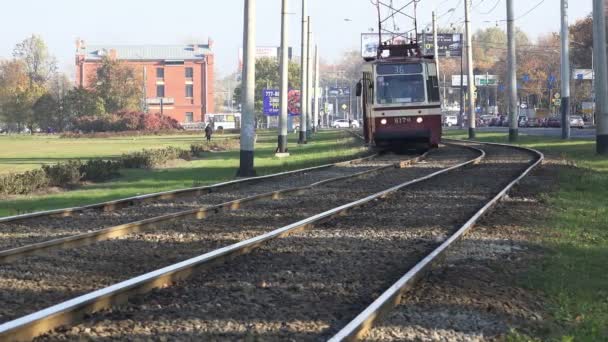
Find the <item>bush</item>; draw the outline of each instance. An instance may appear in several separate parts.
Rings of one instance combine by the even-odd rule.
[[[81,179],[80,166],[81,168],[82,164],[79,160],[72,160],[64,163],[60,163],[53,165],[43,165],[42,168],[48,179],[49,185],[54,186],[59,186],[59,187],[71,184],[77,184]]]
[[[181,130],[182,128],[176,120],[170,117],[157,113],[150,114],[141,112],[129,112],[123,111],[114,114],[99,116],[85,116],[74,119],[72,123],[74,130],[87,133],[98,132],[113,132],[138,131],[156,131]]]
[[[47,187],[49,186],[49,180],[47,177],[45,172],[41,169],[37,169],[35,170],[27,171],[23,173],[11,173],[6,175],[0,176],[0,193],[5,194],[28,194]]]
[[[151,168],[162,165],[168,162],[168,161],[178,159],[191,160],[192,152],[173,147],[165,147],[167,148],[152,150],[145,150],[128,154],[123,154],[120,159],[124,168]]]
[[[121,166],[121,161],[106,161],[99,159],[94,159],[88,161],[80,166],[79,170],[83,181],[104,181],[110,179],[119,175],[119,170]]]

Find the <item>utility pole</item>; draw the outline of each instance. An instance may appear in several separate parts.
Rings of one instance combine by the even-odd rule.
[[[319,87],[320,78],[319,71],[320,68],[319,63],[319,53],[318,44],[315,47],[314,70],[315,68],[314,85],[314,96],[313,119],[314,133],[318,132],[319,120],[319,104],[320,100]]]
[[[244,17],[243,54],[244,58],[242,76],[242,113],[240,143],[240,166],[236,176],[243,177],[250,177],[255,176],[254,163],[255,127],[255,110],[254,106],[255,78],[255,52],[256,46],[255,33],[256,17],[255,19],[256,0],[244,0]]]
[[[562,139],[570,139],[570,74],[569,51],[568,1],[569,0],[561,0],[561,93],[561,113]]]
[[[461,57],[460,84],[460,104],[459,121],[459,125],[460,129],[464,129],[464,115],[466,106],[465,102],[464,83],[464,51],[462,51],[461,53]]]
[[[313,90],[312,88],[314,83],[313,76],[313,62],[312,60],[314,52],[312,48],[312,40],[311,19],[309,15],[306,21],[308,21],[307,54],[307,79],[306,77],[307,85],[307,116],[306,114],[308,128],[307,133],[307,139],[310,138],[310,134],[312,133],[314,127],[312,113],[313,112],[312,107]]]
[[[595,86],[595,94],[597,122],[596,127],[597,131],[596,142],[596,149],[598,154],[604,155],[608,155],[608,74],[607,76],[608,62],[606,52],[606,35],[605,26],[606,28],[605,7],[604,0],[593,0],[593,36],[594,58],[594,73],[596,77]]]
[[[434,49],[434,59],[436,64],[437,76],[438,81],[439,79],[439,69],[440,71],[439,62],[439,55],[438,38],[437,25],[436,14],[433,10],[432,15],[433,39]]]
[[[289,0],[282,0],[281,25],[281,57],[280,64],[280,112],[279,121],[278,144],[277,152],[282,154],[287,153],[287,139],[288,131],[287,133],[288,110],[288,90],[289,86],[288,71],[289,64],[288,53],[288,18]]]
[[[307,144],[306,129],[307,113],[308,109],[307,102],[308,98],[307,89],[307,68],[308,42],[307,43],[308,34],[307,0],[302,0],[302,17],[301,40],[301,79],[300,102],[300,128],[298,144]]]
[[[518,101],[517,86],[517,80],[516,73],[517,69],[516,52],[516,42],[514,16],[514,0],[507,0],[507,27],[508,49],[508,88],[507,86],[508,94],[508,111],[509,133],[509,142],[515,142],[518,138],[518,118],[517,105]]]
[[[475,131],[476,127],[474,89],[475,85],[475,80],[473,72],[473,58],[471,22],[470,18],[471,14],[471,0],[465,0],[465,19],[466,39],[467,61],[468,87],[468,102],[469,106],[468,110],[469,128],[469,139],[475,139],[476,136]]]

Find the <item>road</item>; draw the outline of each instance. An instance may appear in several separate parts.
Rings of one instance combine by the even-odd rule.
[[[561,128],[519,128],[519,133],[534,136],[561,137]],[[584,129],[572,128],[571,131],[571,137],[575,138],[590,139],[594,139],[597,131],[593,128],[588,128]],[[478,130],[480,132],[498,132],[508,134],[508,127],[479,127]],[[457,128],[443,128],[449,130],[457,130]]]

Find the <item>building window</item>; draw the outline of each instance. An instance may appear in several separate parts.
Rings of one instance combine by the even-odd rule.
[[[185,115],[185,122],[188,123],[192,123],[194,120],[193,112],[186,112]]]
[[[156,88],[156,96],[161,98],[164,97],[165,97],[165,86],[163,85],[157,85]]]
[[[189,84],[185,86],[185,96],[188,98],[192,98],[193,96],[193,85],[191,84]]]
[[[186,67],[185,70],[185,77],[188,78],[193,78],[193,68],[191,67]]]
[[[164,79],[164,68],[157,68],[156,71],[156,75],[157,79]]]

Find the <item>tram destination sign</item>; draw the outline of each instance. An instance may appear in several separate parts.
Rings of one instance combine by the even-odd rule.
[[[438,41],[439,57],[458,57],[462,56],[463,44],[462,34],[442,33],[438,33]],[[379,41],[378,33],[363,33],[361,36],[361,54],[363,58],[371,58],[376,57]],[[433,54],[434,50],[433,37],[432,33],[418,34],[418,41],[421,42],[421,46],[424,54]],[[382,42],[390,42],[394,44],[405,44],[408,39],[404,38],[408,35],[404,33],[399,35],[387,34],[382,34]]]

